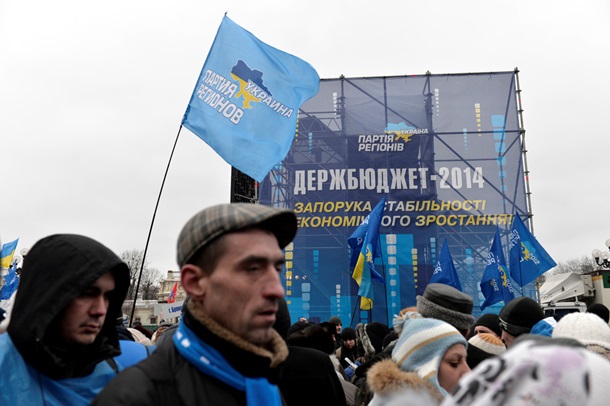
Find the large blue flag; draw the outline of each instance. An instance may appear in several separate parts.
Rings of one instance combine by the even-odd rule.
[[[509,243],[509,257],[510,275],[515,282],[521,287],[535,280],[536,278],[557,265],[556,263],[538,242],[522,221],[518,214],[514,214]]]
[[[361,298],[360,307],[363,311],[372,309],[374,296],[371,283],[373,278],[382,281],[382,276],[375,270],[374,259],[380,256],[379,243],[379,230],[385,207],[386,200],[385,196],[375,207],[349,239],[348,242],[352,248],[356,247],[360,247],[358,258],[353,272],[352,277],[359,286],[358,294]]]
[[[436,265],[429,283],[440,283],[448,285],[462,291],[462,289],[453,260],[450,253],[447,241],[445,240],[442,247],[439,258]]]
[[[490,249],[488,255],[485,269],[480,283],[480,287],[485,299],[480,307],[483,311],[486,307],[502,301],[506,304],[514,298],[514,290],[506,272],[507,267],[499,233],[499,230],[496,226],[496,232]]]
[[[9,268],[8,273],[4,277],[5,283],[0,290],[0,300],[8,300],[15,291],[17,290],[19,281],[18,277],[16,274],[16,264],[12,264]]]
[[[260,182],[274,166],[285,158],[290,148],[296,129],[298,111],[302,103],[316,94],[319,87],[319,76],[313,67],[303,60],[265,44],[225,16],[203,67],[181,124],[207,143],[229,164]]]
[[[11,242],[3,244],[0,253],[0,268],[9,268],[15,251],[17,247],[19,239],[17,239]]]

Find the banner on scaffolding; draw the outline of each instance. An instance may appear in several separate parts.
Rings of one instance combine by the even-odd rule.
[[[474,297],[476,310],[483,299],[479,285],[485,266],[488,248],[498,225],[502,231],[508,230],[514,212],[527,212],[517,99],[516,72],[477,74],[422,75],[389,77],[323,79],[318,94],[301,106],[296,137],[286,159],[275,167],[259,186],[260,203],[294,209],[299,219],[299,232],[287,254],[289,260],[285,275],[286,296],[292,316],[323,321],[338,315],[346,326],[373,320],[388,323],[401,308],[413,305],[429,281],[440,253],[441,243],[447,239],[464,292]],[[351,254],[347,239],[383,196],[388,196],[380,231],[382,255],[374,262],[385,280],[384,284],[374,284],[376,303],[371,313],[357,309],[358,285],[352,280],[349,262]]]

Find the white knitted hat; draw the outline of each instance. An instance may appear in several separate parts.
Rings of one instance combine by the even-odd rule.
[[[506,348],[503,342],[498,338],[492,334],[486,333],[480,333],[475,335],[468,340],[469,344],[480,349],[488,354],[499,355],[506,352]]]
[[[597,354],[582,348],[572,347],[553,343],[552,338],[536,335],[545,341],[524,340],[514,345],[505,354],[487,359],[477,366],[471,373],[464,376],[453,393],[444,399],[442,406],[472,406],[555,405],[569,405],[592,406],[608,404],[608,391],[607,378],[610,373],[610,362]]]
[[[610,326],[603,321],[600,317],[592,313],[570,313],[559,320],[552,334],[552,338],[561,337],[565,337],[575,339],[585,345],[597,345],[610,350]]]

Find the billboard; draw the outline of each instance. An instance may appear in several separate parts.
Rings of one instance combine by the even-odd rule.
[[[517,101],[516,72],[324,79],[316,96],[305,103],[300,110],[297,132],[288,156],[259,185],[259,200],[264,204],[293,209],[299,218],[299,231],[293,243],[286,250],[287,264],[284,278],[286,297],[293,320],[302,317],[321,322],[336,314],[346,326],[373,320],[391,324],[392,316],[405,307],[414,305],[430,279],[444,241],[448,243],[464,292],[474,297],[476,311],[483,300],[479,286],[488,251],[497,226],[504,231],[510,226],[512,215],[528,213],[522,151],[522,139]],[[384,196],[387,202],[380,230],[381,256],[375,261],[376,269],[383,274],[384,282],[373,281],[374,302],[372,311],[359,310],[358,286],[351,277],[349,236]]]

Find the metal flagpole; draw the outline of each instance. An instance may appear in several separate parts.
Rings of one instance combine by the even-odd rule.
[[[164,176],[162,182],[157,200],[153,214],[143,255],[136,286],[135,288],[133,301],[131,313],[129,322],[129,326],[133,326],[133,321],[138,293],[139,287],[141,280],[142,275],[146,256],[153,228],[156,215],[164,186],[168,173],[172,159],[179,137],[183,125],[180,125],[168,162]]]

